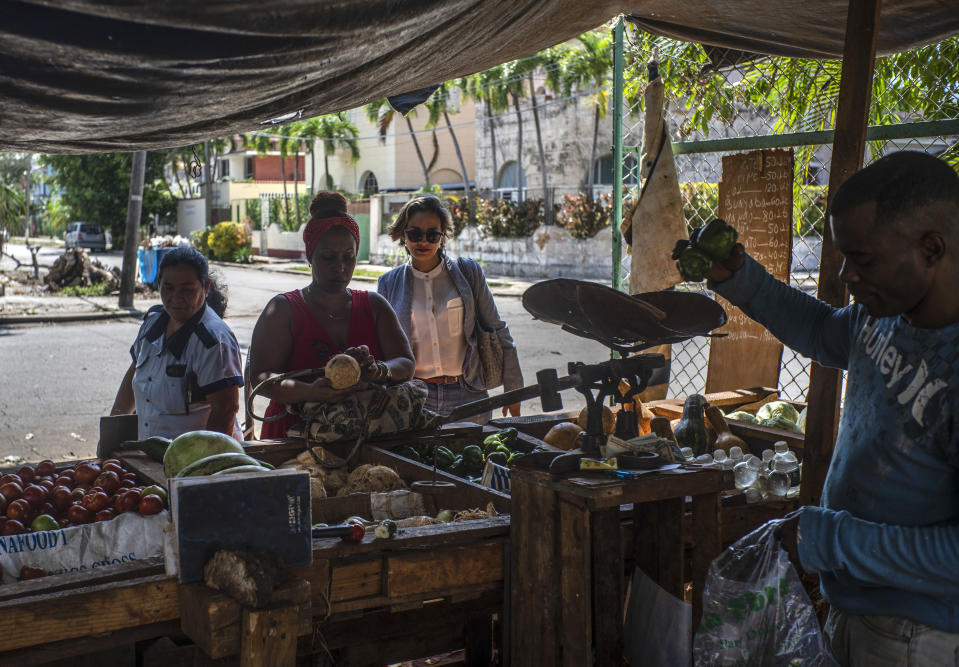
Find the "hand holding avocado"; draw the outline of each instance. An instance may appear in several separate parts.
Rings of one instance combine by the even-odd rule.
[[[716,218],[692,233],[689,240],[678,240],[672,252],[672,258],[677,261],[677,267],[684,280],[698,283],[704,279],[721,282],[727,279],[742,266],[744,259],[744,247],[738,240],[738,232],[723,220]]]

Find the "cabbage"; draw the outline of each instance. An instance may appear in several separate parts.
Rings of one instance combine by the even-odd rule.
[[[756,416],[760,421],[777,417],[783,417],[795,425],[799,418],[799,414],[795,407],[784,401],[773,401],[760,407],[757,412]]]
[[[759,422],[756,417],[750,413],[743,411],[736,411],[730,413],[726,415],[726,419],[728,419],[747,422],[755,424]]]
[[[773,427],[801,434],[804,432],[795,423],[782,416],[776,416],[769,418],[760,420],[759,425],[766,427]]]
[[[797,421],[797,425],[805,434],[806,427],[807,409],[809,409],[805,406],[801,412],[800,411],[799,417]]]

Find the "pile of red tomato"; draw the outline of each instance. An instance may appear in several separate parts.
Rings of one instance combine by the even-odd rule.
[[[58,471],[53,461],[45,460],[35,466],[25,465],[16,472],[0,475],[0,536],[56,529],[112,519],[121,513],[136,512],[145,516],[160,513],[166,502],[166,492],[160,487],[139,485],[135,473],[125,470],[118,459],[106,459],[100,463],[86,461]]]

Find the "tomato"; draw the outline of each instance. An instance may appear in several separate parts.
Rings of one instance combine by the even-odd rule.
[[[77,484],[91,484],[99,476],[102,471],[98,464],[90,462],[84,462],[77,465],[75,469],[74,476]]]
[[[122,494],[120,502],[124,512],[129,511],[129,512],[138,511],[142,496],[141,491],[133,489]]]
[[[163,502],[161,498],[154,494],[149,494],[141,498],[139,502],[139,513],[144,516],[154,515],[159,513],[163,508]]]
[[[94,480],[94,485],[100,487],[109,495],[113,494],[120,487],[120,478],[118,474],[111,470],[105,470]]]
[[[26,527],[21,521],[9,519],[4,522],[2,534],[6,536],[26,533],[27,531]]]
[[[120,490],[131,489],[135,487],[136,483],[132,480],[125,479],[120,482]]]
[[[7,473],[0,476],[0,486],[10,482],[14,482],[22,486],[23,482],[19,475],[11,473]]]
[[[32,484],[25,488],[22,494],[22,498],[28,501],[34,509],[38,509],[46,500],[48,493],[44,487]]]
[[[81,503],[83,507],[95,513],[106,508],[109,504],[110,500],[108,495],[102,491],[91,491],[83,496]]]
[[[29,522],[32,511],[31,507],[28,501],[23,499],[18,499],[9,503],[7,507],[6,514],[9,519],[20,521],[25,524]]]
[[[18,499],[21,497],[24,488],[19,484],[13,481],[8,482],[0,485],[0,495],[3,495],[8,502]]]
[[[351,521],[346,523],[354,529],[352,535],[343,537],[341,539],[348,542],[361,542],[365,535],[365,527],[360,521]]]
[[[83,496],[86,494],[87,490],[85,487],[81,487],[77,486],[71,490],[71,496],[74,501],[82,500]]]
[[[38,464],[36,469],[39,476],[55,476],[56,470],[55,463],[51,460],[43,460]]]
[[[70,506],[67,513],[67,518],[71,523],[76,525],[90,523],[94,517],[94,513],[79,504],[75,504]]]
[[[96,513],[95,520],[98,522],[111,520],[116,516],[117,512],[112,508],[108,507]]]
[[[36,471],[33,467],[29,466],[24,466],[18,470],[18,473],[24,482],[27,483],[32,482],[36,476]]]
[[[50,478],[41,478],[36,484],[45,488],[48,492],[52,490],[55,485],[54,481]]]
[[[55,486],[51,494],[52,504],[61,512],[66,510],[73,501],[72,490],[65,486]]]
[[[127,480],[131,481],[136,482],[136,474],[131,472],[125,472],[127,471],[123,472],[121,476],[123,480]]]
[[[6,516],[5,515],[6,509],[8,504],[6,498],[2,495],[0,495],[0,515]]]
[[[27,565],[23,565],[20,571],[19,579],[24,580],[28,580],[40,578],[47,576],[47,573],[45,569],[31,567]]]
[[[58,519],[58,522],[61,528],[65,528],[70,526],[71,524],[70,520],[66,517],[65,516]]]
[[[115,458],[108,458],[110,459],[105,459],[101,462],[101,466],[105,466],[109,464],[120,466],[122,465],[120,460]]]

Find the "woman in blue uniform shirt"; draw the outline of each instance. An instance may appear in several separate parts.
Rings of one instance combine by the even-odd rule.
[[[211,281],[207,259],[193,248],[183,247],[167,253],[159,265],[159,283],[162,305],[150,308],[131,348],[132,362],[120,385],[111,415],[137,413],[140,439],[158,435],[172,439],[185,432],[196,430],[216,430],[242,441],[242,434],[236,417],[239,404],[239,389],[243,384],[240,348],[233,333],[221,318],[226,306],[225,298]]]

